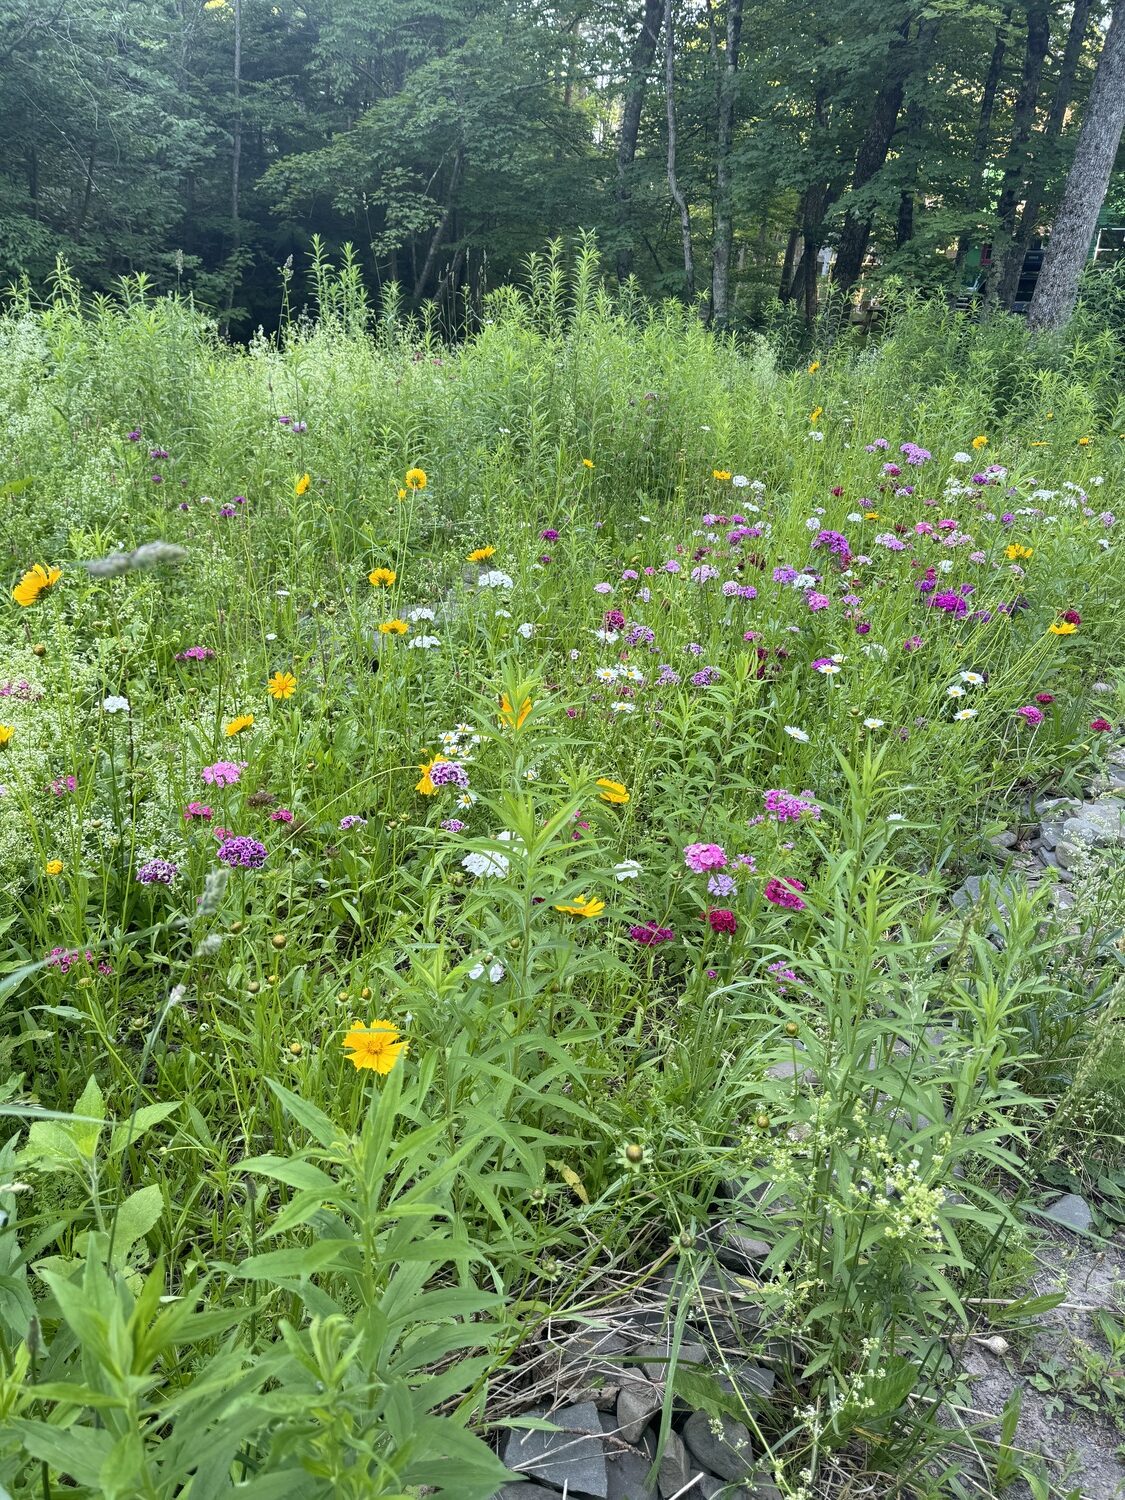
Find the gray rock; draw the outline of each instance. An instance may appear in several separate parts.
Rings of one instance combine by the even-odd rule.
[[[683,1441],[674,1431],[669,1433],[667,1441],[658,1471],[658,1490],[661,1500],[670,1500],[686,1487],[696,1472]]]
[[[1017,842],[1017,835],[1010,830],[1006,830],[990,838],[989,843],[996,849],[1001,851],[1015,849]]]
[[[594,1497],[598,1500],[608,1500],[608,1476],[598,1411],[591,1402],[585,1402],[552,1411],[542,1407],[531,1414],[552,1421],[562,1431],[554,1432],[513,1430],[508,1436],[502,1460],[510,1470],[544,1480],[561,1489],[565,1485],[571,1494]]]
[[[1058,832],[1056,825],[1044,824],[1041,829],[1040,837],[1039,841],[1043,848],[1050,850],[1054,849],[1057,842]]]
[[[655,1482],[649,1483],[647,1477],[652,1467],[655,1454],[655,1442],[650,1439],[645,1448],[630,1447],[614,1450],[612,1443],[607,1458],[609,1487],[608,1500],[658,1500],[658,1489]]]
[[[707,1238],[720,1262],[729,1268],[745,1274],[755,1274],[768,1256],[772,1247],[768,1242],[747,1233],[739,1226],[726,1221],[720,1221],[713,1226]]]
[[[965,911],[987,899],[994,901],[1002,915],[1008,916],[1008,909],[1004,897],[1010,898],[1010,889],[995,876],[986,874],[985,876],[969,876],[953,894],[951,898],[953,905],[959,909]]]
[[[661,1410],[663,1397],[661,1389],[647,1381],[631,1379],[622,1385],[617,1401],[616,1412],[617,1425],[621,1436],[626,1442],[634,1443],[638,1442],[649,1423]]]
[[[493,1500],[541,1500],[541,1497],[550,1497],[550,1500],[558,1500],[558,1491],[547,1489],[533,1482],[511,1482],[504,1485],[493,1495]]]
[[[760,1365],[751,1360],[736,1360],[729,1363],[730,1374],[724,1373],[717,1376],[717,1384],[728,1394],[739,1394],[749,1401],[754,1398],[769,1397],[772,1393],[776,1378],[773,1370]]]
[[[1066,1193],[1049,1205],[1049,1212],[1054,1219],[1079,1232],[1089,1231],[1093,1224],[1093,1214],[1085,1200],[1078,1194]]]
[[[676,1354],[673,1362],[670,1343],[651,1344],[638,1349],[637,1356],[642,1362],[641,1368],[652,1382],[665,1382],[673,1363],[677,1365],[705,1366],[708,1362],[707,1352],[702,1344],[683,1342]]]
[[[603,1325],[581,1328],[566,1337],[559,1346],[551,1350],[545,1362],[545,1373],[555,1382],[558,1394],[573,1402],[593,1401],[602,1411],[613,1410],[622,1382],[628,1377],[625,1368],[615,1356],[626,1354],[630,1346],[628,1340],[614,1329]]]
[[[1087,845],[1091,847],[1107,847],[1125,841],[1125,804],[1117,799],[1109,798],[1084,804],[1080,811],[1063,822],[1063,833],[1069,842]]]
[[[724,1413],[714,1420],[704,1411],[695,1411],[683,1428],[683,1437],[691,1453],[703,1468],[727,1480],[743,1479],[750,1468],[754,1456],[749,1429]]]

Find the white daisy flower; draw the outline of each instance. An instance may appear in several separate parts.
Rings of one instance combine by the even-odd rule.
[[[884,727],[885,721],[879,718],[873,717],[868,717],[863,720],[863,727],[870,729],[878,729]]]
[[[798,742],[805,743],[809,742],[809,736],[806,732],[799,728],[794,726],[787,725],[783,727],[785,733]]]
[[[618,714],[632,714],[635,710],[635,703],[619,701],[610,705],[611,711]]]
[[[633,859],[626,859],[617,864],[614,871],[615,878],[619,883],[629,879],[635,879],[639,877],[642,868],[639,862]]]
[[[977,716],[977,710],[970,708],[966,708],[959,711],[953,715],[954,720],[962,721],[970,719]]]
[[[982,685],[985,679],[981,674],[969,671],[963,671],[959,674],[961,681],[972,686]]]
[[[959,698],[965,696],[965,689],[957,684],[949,686],[946,690],[946,696],[953,698]]]

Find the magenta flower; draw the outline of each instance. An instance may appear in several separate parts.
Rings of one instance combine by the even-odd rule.
[[[806,910],[806,904],[797,893],[806,890],[805,885],[797,879],[789,877],[772,877],[767,881],[764,891],[765,899],[775,905],[792,910]]]
[[[201,774],[202,780],[208,785],[224,786],[236,784],[240,779],[242,770],[248,763],[234,763],[226,761],[220,761],[202,769]]]
[[[287,824],[292,823],[294,815],[292,811],[286,808],[279,808],[270,813],[270,821]]]
[[[632,925],[629,929],[629,935],[634,942],[644,946],[651,946],[673,940],[675,936],[673,929],[660,926],[652,920],[643,924]]]
[[[708,910],[701,919],[708,922],[713,932],[719,934],[734,935],[737,930],[737,920],[734,913],[728,909],[719,908]]]
[[[259,841],[247,836],[232,836],[225,839],[217,851],[217,859],[232,868],[260,869],[268,856],[268,850]]]
[[[1090,724],[1090,729],[1095,732],[1105,733],[1112,732],[1114,726],[1109,721],[1102,717],[1096,717]]]
[[[1014,712],[1032,728],[1037,728],[1043,721],[1044,715],[1041,709],[1033,705],[1023,705]]]
[[[190,822],[194,817],[208,822],[213,817],[213,809],[208,805],[202,804],[196,801],[191,801],[184,810],[183,817],[185,822]]]

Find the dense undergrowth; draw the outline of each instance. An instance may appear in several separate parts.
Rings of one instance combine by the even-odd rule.
[[[1125,463],[1120,348],[1090,320],[1035,346],[1013,320],[980,327],[930,304],[893,311],[878,343],[814,346],[791,372],[768,339],[743,348],[717,342],[680,309],[614,306],[588,254],[571,277],[548,257],[524,290],[497,293],[480,334],[452,349],[390,309],[370,320],[353,283],[319,268],[320,320],[236,351],[182,303],[140,296],[88,307],[65,281],[49,307],[13,306],[0,323],[4,544],[12,587],[0,636],[0,875],[6,891],[3,1072],[10,1131],[0,1167],[0,1481],[12,1495],[213,1496],[491,1496],[502,1473],[486,1439],[519,1408],[509,1377],[549,1313],[611,1299],[612,1287],[672,1258],[682,1290],[707,1266],[700,1231],[724,1179],[760,1188],[745,1222],[774,1246],[758,1286],[777,1395],[749,1416],[784,1495],[815,1495],[866,1469],[889,1494],[980,1494],[998,1459],[956,1407],[955,1338],[1020,1254],[1019,1201],[1041,1169],[1117,1172],[1120,1065],[1104,1029],[1120,1002],[1120,915],[1112,865],[1092,869],[1076,911],[1062,917],[1042,890],[951,919],[944,895],[1034,795],[1081,790],[1107,758],[1123,718],[1119,495]]]

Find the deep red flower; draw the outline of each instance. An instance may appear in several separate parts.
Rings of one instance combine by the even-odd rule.
[[[707,921],[715,933],[733,935],[737,930],[737,920],[734,913],[728,909],[711,909],[702,916],[701,920]]]
[[[1071,609],[1062,612],[1061,618],[1064,622],[1079,626],[1082,622],[1082,618],[1078,611]]]
[[[1101,717],[1096,717],[1090,724],[1090,730],[1097,732],[1112,732],[1113,726],[1110,722]]]

